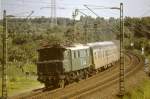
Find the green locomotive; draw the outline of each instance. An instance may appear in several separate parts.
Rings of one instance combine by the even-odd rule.
[[[97,72],[102,70],[102,69],[106,68],[111,65],[115,62],[119,60],[119,52],[117,46],[112,42],[108,41],[106,42],[101,42],[89,43],[85,45],[81,44],[77,44],[72,46],[63,46],[57,45],[59,46],[54,46],[44,47],[40,49],[38,49],[39,57],[37,64],[38,81],[44,83],[47,88],[52,87],[50,86],[57,87],[62,87],[62,88],[66,85],[75,81],[78,81],[82,79],[86,79],[87,77],[91,76]]]

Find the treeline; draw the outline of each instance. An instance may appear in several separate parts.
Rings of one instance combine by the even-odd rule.
[[[11,62],[25,62],[23,63],[30,62],[35,63],[37,60],[37,53],[36,51],[41,45],[48,44],[60,43],[65,45],[73,43],[82,43],[100,41],[111,40],[115,40],[120,38],[119,24],[119,19],[113,18],[106,19],[102,17],[95,18],[89,17],[91,16],[85,17],[81,16],[80,19],[75,21],[71,19],[67,18],[58,18],[57,21],[58,26],[51,26],[51,22],[49,18],[43,18],[45,17],[37,18],[24,19],[20,18],[14,18],[8,19],[8,60]],[[150,44],[148,39],[150,38],[150,17],[136,18],[125,17],[124,23],[125,25],[125,42],[126,48],[130,48],[131,41],[132,42],[134,42],[134,47],[140,50],[142,46],[143,47],[148,51],[150,51]],[[0,40],[2,40],[2,20],[0,23]],[[1,54],[0,55],[0,60],[2,57],[2,49],[0,49]],[[0,48],[2,48],[2,42],[0,42]]]
[[[128,38],[128,42],[129,41],[134,43],[134,48],[139,49],[137,50],[141,50],[143,47],[145,50],[145,55],[149,55],[150,51],[150,17],[134,18],[126,17],[125,20],[124,24],[126,25],[124,26],[128,28],[128,33],[130,34],[127,34],[126,38]],[[126,30],[125,33],[127,32]]]

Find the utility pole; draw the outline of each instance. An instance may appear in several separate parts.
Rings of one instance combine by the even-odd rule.
[[[125,75],[125,71],[124,67],[125,69],[124,64],[124,54],[123,56],[124,48],[124,25],[123,10],[123,3],[120,3],[120,85],[119,83],[120,89],[119,96],[122,96],[120,97],[124,96],[125,92],[125,80],[124,73]]]
[[[96,39],[97,42],[99,39],[99,37],[96,37],[98,36],[97,33],[97,25],[98,25],[96,21],[94,24],[94,28],[93,26],[94,30],[94,32],[95,34],[93,35],[97,35],[93,37],[97,38]]]
[[[51,7],[52,5],[51,10],[51,26],[56,25],[57,25],[56,10],[56,0],[51,0]]]
[[[95,23],[94,24],[94,32],[95,34],[94,39],[95,37],[97,42],[99,39],[99,37],[97,35],[97,25],[99,24]],[[95,17],[99,17],[99,15],[90,8],[89,9],[88,5],[84,5],[84,7],[85,7],[95,15],[97,16]]]
[[[2,99],[7,99],[7,36],[8,38],[7,33],[7,23],[6,10],[4,10],[3,15],[3,54],[2,69]]]
[[[78,14],[79,13],[83,14],[86,18],[85,20],[84,29],[84,36],[85,34],[84,39],[84,43],[87,43],[88,39],[87,38],[87,32],[88,28],[87,30],[88,26],[88,15],[81,11],[79,11],[83,9],[76,9],[75,12],[76,17]]]
[[[73,36],[72,34],[73,39],[72,37],[73,43],[75,40],[75,34],[76,32],[75,27],[75,23],[76,13],[76,9],[75,12],[72,13],[73,21]]]
[[[123,55],[124,49],[124,23],[123,8],[123,3],[120,3],[120,7],[119,8],[117,7],[106,7],[96,8],[99,9],[116,9],[120,11],[120,68],[119,83],[119,94],[118,95],[122,97],[124,96],[125,92],[125,73],[124,58],[124,53]],[[97,14],[93,11],[86,5],[83,5],[87,8],[97,16]]]
[[[86,16],[84,27],[85,39],[85,43],[89,42],[88,41],[88,39],[87,36],[88,38],[87,34],[88,22],[88,16]]]

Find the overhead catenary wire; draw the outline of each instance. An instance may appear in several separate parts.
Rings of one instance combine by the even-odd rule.
[[[119,7],[109,6],[102,6],[94,5],[90,5],[84,4],[85,6],[89,6],[93,8],[104,9],[121,9]]]
[[[86,5],[84,5],[85,7],[93,13],[98,17],[100,16],[96,13]]]
[[[144,16],[145,15],[150,14],[150,9],[149,9],[143,13],[140,17]]]
[[[10,6],[12,4],[15,6],[16,5],[16,6],[20,6],[23,7],[24,12],[26,10],[28,10],[24,8],[23,4],[27,5],[25,4],[27,4],[31,5],[29,4],[36,5],[40,5],[40,6],[44,8],[44,5],[46,9],[47,8],[53,9],[51,8],[54,8],[52,7],[57,5],[54,5],[50,4],[52,3],[44,2],[40,2],[36,3],[38,2],[32,3],[34,1],[31,1],[27,0],[29,1],[25,1],[23,2],[22,0],[22,3],[18,3],[20,4],[17,3],[18,4],[11,3],[10,2]],[[72,10],[78,8],[81,10],[89,11],[87,10],[89,9],[85,9],[81,7],[71,6],[62,6],[67,4],[63,4],[60,6],[58,2],[58,6],[55,8],[58,10]],[[97,6],[94,8],[91,9],[98,10],[101,8],[97,8]],[[15,13],[15,10],[19,11],[19,9],[15,9],[14,11]],[[19,14],[18,14],[14,16],[19,16]],[[37,10],[41,8],[40,7],[38,8],[37,9]],[[69,4],[67,5],[71,5],[73,4]],[[8,8],[8,12],[9,14],[9,10]],[[48,4],[50,5],[45,5],[47,4]],[[17,0],[19,1],[21,0]],[[30,10],[32,10],[31,8]],[[40,3],[41,4],[39,4],[39,3]],[[48,7],[46,7],[46,6],[47,6]],[[104,7],[104,6],[103,5],[103,7]],[[11,9],[11,11],[12,11],[12,10]],[[23,13],[22,12],[22,14],[23,14]]]
[[[56,9],[61,10],[73,10],[77,8],[78,7],[76,7],[74,6],[71,7],[67,6],[62,6],[64,5],[63,3],[60,7],[59,5],[57,6],[50,3],[46,2],[40,2],[40,4],[44,4],[44,5],[41,5],[41,8],[39,7],[37,10],[42,8],[48,8],[52,9],[54,5],[55,6],[56,6]],[[18,13],[15,14],[13,13],[11,11],[14,9],[12,9],[10,12],[12,13],[9,14],[11,15],[13,15],[18,18],[21,17],[21,18],[25,18],[26,14],[28,14],[28,12],[24,12],[20,13],[16,14]],[[94,8],[94,5],[92,9],[96,10],[103,9],[101,8],[98,7],[103,7],[104,8],[106,6],[95,6]],[[27,1],[23,1],[25,0],[21,1],[26,4],[26,3],[29,4],[27,3],[32,4],[33,1],[30,2],[29,0]],[[37,16],[39,19],[42,15],[39,13],[40,16],[38,17],[38,14],[36,17],[34,13],[34,15],[32,15],[32,18],[36,18]],[[85,9],[81,7],[79,7],[78,6],[79,10],[89,11],[87,10],[89,9]],[[19,11],[19,9],[16,9],[15,8],[13,12],[15,12],[15,10],[17,11]],[[21,7],[22,5],[22,3],[18,3],[20,4]],[[101,15],[106,17],[108,16],[105,15]],[[38,4],[36,1],[34,4]],[[43,16],[47,17],[49,16],[45,15]],[[50,4],[47,6],[45,4],[46,4]],[[73,4],[69,4],[67,5],[71,5]],[[113,13],[114,15],[117,13]],[[9,10],[7,12],[9,13]],[[30,11],[32,10],[31,8]],[[21,0],[17,0],[19,1]]]

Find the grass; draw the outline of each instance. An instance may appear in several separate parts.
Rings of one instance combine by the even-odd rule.
[[[131,90],[129,91],[131,92],[129,92],[125,95],[123,99],[150,99],[150,79],[148,80],[143,81],[143,83],[139,86],[136,87]]]
[[[28,89],[29,90],[32,88],[37,88],[35,87],[41,86],[40,82],[37,81],[35,77],[31,77],[27,78],[24,77],[20,78],[9,79],[7,83],[8,85],[7,89],[8,87],[8,94],[9,96],[12,95],[22,92]],[[1,90],[1,86],[0,86],[0,90]],[[0,96],[1,94],[1,93],[0,91]],[[1,85],[1,81],[0,84]]]
[[[150,79],[146,79],[148,80],[144,80],[140,85],[139,83],[139,86],[134,87],[122,98],[125,99],[150,99]],[[149,56],[148,54],[147,59],[149,59],[149,63],[150,61],[150,54]],[[150,64],[149,67],[150,69]]]
[[[36,67],[34,64],[29,64],[25,63],[27,64],[13,63],[9,63],[8,66],[7,73],[8,77],[7,84],[8,96],[16,94],[22,92],[26,90],[30,90],[30,89],[38,87],[42,85],[43,84],[39,84],[41,83],[37,81],[37,79],[36,75],[26,75],[25,72],[35,72],[36,70],[35,66]],[[0,79],[0,97],[2,93],[1,92],[2,87],[1,85],[2,81],[1,83],[2,80]],[[23,70],[24,71],[23,73],[21,68],[19,67],[23,66],[24,67]],[[1,74],[0,77],[1,78]]]

